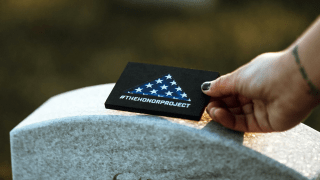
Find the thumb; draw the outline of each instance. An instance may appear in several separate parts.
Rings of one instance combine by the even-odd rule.
[[[204,82],[201,86],[201,88],[204,94],[205,94],[212,97],[217,97],[221,98],[229,96],[238,94],[237,87],[237,78],[235,74],[236,73],[230,73],[217,78],[216,80]]]

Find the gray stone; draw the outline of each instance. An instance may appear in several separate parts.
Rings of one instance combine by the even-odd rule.
[[[163,117],[106,109],[104,107],[104,102],[115,84],[107,84],[74,90],[51,98],[19,124],[10,133],[13,179],[104,179],[109,180],[118,179],[145,180],[176,179],[217,180],[238,179],[285,179],[315,179],[320,173],[320,133],[302,123],[289,131],[277,133],[242,133],[229,130],[210,120],[206,113],[199,122],[184,120],[185,119]]]

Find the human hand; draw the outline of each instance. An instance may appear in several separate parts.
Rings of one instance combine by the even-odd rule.
[[[246,132],[268,132],[288,130],[301,122],[312,110],[319,103],[308,92],[308,86],[302,77],[290,51],[286,50],[281,52],[273,53],[267,53],[260,55],[247,64],[239,68],[233,72],[220,77],[212,82],[203,83],[201,87],[204,93],[212,97],[207,107],[207,112],[213,120],[228,128],[239,131]]]

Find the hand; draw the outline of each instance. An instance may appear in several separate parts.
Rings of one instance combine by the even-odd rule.
[[[302,77],[296,64],[294,58],[289,50],[281,52],[273,53],[267,53],[260,55],[247,64],[243,66],[231,73],[225,75],[211,82],[207,82],[202,85],[203,92],[212,97],[207,107],[207,112],[213,120],[220,123],[224,126],[231,129],[244,132],[268,132],[288,130],[301,122],[311,112],[313,108],[317,106],[318,102],[315,98],[308,94],[308,85]]]

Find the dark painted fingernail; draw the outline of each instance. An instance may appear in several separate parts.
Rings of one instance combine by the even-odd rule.
[[[201,89],[204,91],[206,91],[210,89],[211,82],[205,82],[201,85]]]

